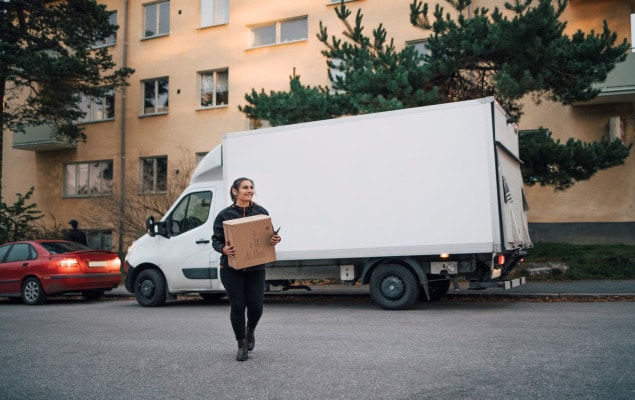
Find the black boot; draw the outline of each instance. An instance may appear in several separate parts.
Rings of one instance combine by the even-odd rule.
[[[238,341],[238,351],[236,356],[236,360],[239,361],[244,361],[248,359],[247,339],[243,339],[242,341]]]
[[[255,335],[254,337],[255,328],[249,328],[247,325],[246,330],[246,337],[247,342],[248,350],[251,351],[254,349],[255,345]]]

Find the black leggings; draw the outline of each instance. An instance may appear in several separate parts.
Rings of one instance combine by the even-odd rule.
[[[235,335],[237,341],[242,341],[245,337],[245,327],[248,325],[251,329],[255,329],[263,312],[263,307],[265,283],[265,270],[237,270],[227,267],[223,267],[219,269],[221,281],[225,288],[230,302],[230,319]],[[247,310],[247,319],[245,316],[245,310]]]

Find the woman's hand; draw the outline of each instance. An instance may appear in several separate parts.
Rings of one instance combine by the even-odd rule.
[[[276,233],[275,232],[271,238],[271,242],[273,245],[277,245],[281,240],[281,237]]]
[[[227,243],[222,249],[222,253],[228,256],[229,257],[234,257],[236,252],[235,247],[228,242]]]

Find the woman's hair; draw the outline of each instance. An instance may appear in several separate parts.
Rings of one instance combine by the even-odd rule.
[[[233,192],[234,188],[237,192],[243,180],[244,181],[250,181],[253,186],[254,184],[253,180],[245,177],[241,177],[241,178],[236,179],[233,183],[230,189],[230,195],[233,203],[237,202],[236,201],[236,196]]]

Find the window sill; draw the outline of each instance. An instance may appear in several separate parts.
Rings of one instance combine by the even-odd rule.
[[[229,105],[227,104],[222,104],[224,105],[208,106],[200,106],[195,110],[197,111],[201,111],[219,109],[224,109],[229,108]]]
[[[156,113],[152,113],[140,114],[139,116],[140,118],[151,117],[157,116],[166,115],[169,113],[167,112],[160,112]]]
[[[264,48],[269,48],[273,47],[286,45],[291,44],[304,42],[308,42],[308,38],[303,38],[305,39],[300,39],[296,40],[277,43],[263,45],[255,46],[245,49],[248,50],[252,50]]]
[[[146,37],[142,37],[141,39],[142,41],[155,39],[158,38],[169,36],[169,33],[165,33],[167,34],[162,34]]]
[[[108,118],[106,119],[96,120],[86,121],[76,122],[76,125],[86,125],[99,123],[106,122],[110,122],[115,121],[115,118]]]

